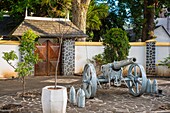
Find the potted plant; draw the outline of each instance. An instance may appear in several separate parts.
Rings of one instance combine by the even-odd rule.
[[[57,71],[60,58],[61,51],[62,39],[61,37],[60,39],[60,43],[59,54],[56,66],[55,77],[55,85],[53,86],[47,86],[43,88],[42,89],[42,95],[41,99],[43,111],[43,113],[66,113],[67,99],[67,91],[66,87],[57,85]]]

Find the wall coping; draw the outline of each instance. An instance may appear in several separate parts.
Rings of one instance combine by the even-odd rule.
[[[170,46],[170,42],[156,42],[156,46]]]
[[[75,46],[103,46],[103,42],[75,42]]]
[[[18,41],[10,41],[4,40],[0,40],[0,45],[20,45],[20,42]]]
[[[144,42],[130,42],[129,44],[132,46],[146,46],[146,43]]]
[[[103,42],[75,42],[75,46],[103,46]],[[146,42],[130,42],[129,44],[132,46],[146,46]],[[156,42],[156,46],[170,46],[170,42]],[[149,42],[155,41],[153,40]]]
[[[75,46],[103,46],[103,42],[75,42]],[[0,45],[4,44],[5,45],[20,45],[20,42],[18,41],[10,41],[0,40]],[[129,44],[132,46],[146,46],[146,43],[144,42],[130,42]],[[170,42],[156,42],[156,46],[170,46]]]
[[[75,46],[103,46],[103,42],[75,42]],[[147,44],[144,42],[130,42],[129,44],[132,46],[145,46]]]

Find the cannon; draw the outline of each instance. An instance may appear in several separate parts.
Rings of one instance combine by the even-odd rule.
[[[129,89],[130,94],[131,94],[134,96],[139,96],[143,94],[145,92],[147,81],[146,73],[143,66],[139,64],[135,63],[136,62],[136,58],[128,58],[128,59],[120,61],[115,61],[111,63],[106,64],[101,66],[101,70],[102,74],[98,75],[96,75],[96,71],[94,65],[91,63],[86,64],[83,71],[82,84],[83,82],[83,89],[85,93],[86,98],[93,98],[96,94],[97,89],[98,85],[101,86],[101,84],[106,83],[110,85],[108,85],[110,88],[111,84],[112,84],[116,86],[121,86],[122,81],[124,82]],[[128,71],[128,73],[125,78],[122,74],[124,65],[125,66],[129,66]]]

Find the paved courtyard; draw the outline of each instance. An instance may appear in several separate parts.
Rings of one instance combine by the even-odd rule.
[[[158,82],[159,89],[163,90],[163,95],[147,95],[145,94],[139,97],[135,97],[129,94],[128,89],[124,84],[120,87],[115,87],[113,86],[109,89],[106,88],[102,89],[98,88],[97,94],[95,98],[91,99],[86,99],[86,106],[83,108],[78,108],[77,106],[71,105],[68,100],[67,109],[67,113],[170,113],[170,78],[156,78]],[[20,80],[16,79],[6,80],[0,80],[0,113],[42,113],[41,100],[41,89],[45,86],[54,84],[54,77],[52,76],[41,76],[37,77],[33,76],[31,77],[27,77],[26,91],[28,95],[28,97],[21,97],[22,87]],[[67,87],[68,94],[71,86],[73,86],[76,88],[76,92],[81,86],[81,76],[59,76],[58,79],[58,85],[62,85]],[[155,78],[150,78],[152,80]]]

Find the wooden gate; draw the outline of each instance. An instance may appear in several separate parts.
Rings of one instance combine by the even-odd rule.
[[[35,69],[34,74],[36,76],[42,76],[55,75],[56,65],[59,53],[59,43],[55,44],[48,40],[44,42],[40,45],[36,45],[37,50],[35,52],[39,54],[39,58],[41,59],[41,63],[40,61],[39,63],[35,65]],[[58,70],[58,74],[60,74],[60,69],[61,69],[59,66]],[[59,63],[60,65],[60,62]]]

